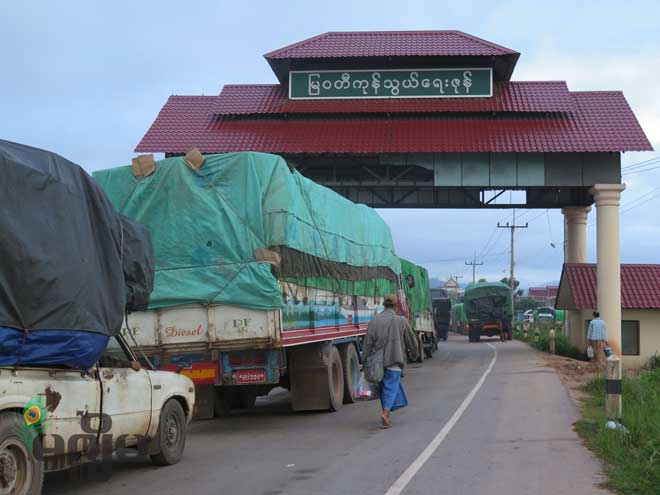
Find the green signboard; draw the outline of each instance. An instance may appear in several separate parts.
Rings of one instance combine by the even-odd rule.
[[[492,96],[492,68],[463,68],[457,69],[365,70],[327,71],[291,71],[289,79],[289,99],[355,99],[378,98],[449,98],[488,97]]]

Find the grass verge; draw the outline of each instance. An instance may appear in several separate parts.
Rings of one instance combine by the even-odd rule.
[[[605,461],[605,473],[608,479],[607,487],[625,495],[657,495],[660,491],[660,369],[643,372],[637,378],[624,378],[622,385],[623,416],[621,422],[630,432],[606,429],[605,398],[605,379],[596,377],[581,389],[586,395],[581,408],[583,418],[576,423],[576,430],[593,452]]]
[[[538,340],[535,336],[535,329],[531,329],[528,333],[527,337],[520,331],[515,332],[514,337],[522,341],[539,350],[546,352],[550,352],[550,343],[549,330],[541,328],[538,332]],[[581,352],[575,347],[571,343],[567,336],[557,331],[555,337],[555,351],[557,355],[563,356],[583,361],[587,360],[585,353]]]

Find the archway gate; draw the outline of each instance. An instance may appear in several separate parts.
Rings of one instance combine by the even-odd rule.
[[[408,32],[329,32],[282,48],[264,55],[280,83],[225,85],[219,96],[171,96],[135,150],[142,152],[164,152],[167,156],[183,154],[195,146],[204,153],[259,151],[279,154],[306,176],[337,191],[349,199],[378,208],[562,208],[565,220],[565,262],[586,263],[586,221],[593,202],[597,208],[598,305],[607,323],[610,342],[620,355],[621,330],[619,208],[622,152],[653,150],[621,91],[572,92],[564,81],[510,81],[520,53],[459,31],[412,31]],[[568,318],[573,340],[582,342],[583,324],[573,316]],[[507,191],[517,191],[512,202]]]

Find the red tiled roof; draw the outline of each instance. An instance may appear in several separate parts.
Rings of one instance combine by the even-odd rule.
[[[611,152],[652,150],[650,144],[621,92],[571,92],[576,104],[576,111],[571,113],[475,115],[446,115],[422,117],[394,117],[383,115],[375,117],[235,119],[218,119],[212,115],[219,97],[172,96],[162,109],[152,126],[137,147],[135,151],[182,153],[195,146],[205,153],[244,151],[258,151],[289,154],[302,153],[386,153],[409,152]]]
[[[298,42],[268,53],[264,57],[269,60],[278,59],[371,57],[444,56],[484,56],[519,55],[515,51],[459,31],[383,31],[361,32],[329,32]]]
[[[622,309],[660,309],[660,264],[621,264],[621,299]],[[573,298],[573,303],[577,309],[592,309],[597,308],[597,264],[564,264],[560,285],[569,283]]]
[[[286,85],[225,85],[214,108],[214,113],[226,115],[291,114],[341,114],[384,113],[480,112],[570,112],[576,109],[575,101],[563,80],[551,82],[494,82],[493,97],[485,98],[465,98],[375,99],[317,100],[289,100]]]

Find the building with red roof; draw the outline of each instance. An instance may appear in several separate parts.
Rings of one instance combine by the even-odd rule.
[[[641,367],[649,357],[660,352],[660,264],[621,264],[621,306],[622,314],[621,331],[623,364],[630,367]],[[588,323],[593,317],[593,311],[598,309],[597,298],[597,265],[584,263],[566,263],[563,268],[556,304],[556,308],[579,312],[582,325],[578,328],[571,329],[570,338],[580,349],[586,349],[586,335]]]
[[[543,287],[530,287],[528,290],[528,297],[532,299],[536,302],[543,306],[554,307],[555,300],[558,292],[558,286],[554,285],[550,285]]]

